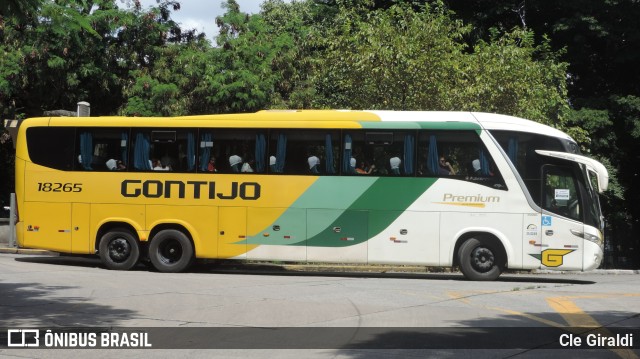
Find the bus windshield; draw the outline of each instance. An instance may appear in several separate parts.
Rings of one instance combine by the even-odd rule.
[[[586,186],[589,199],[589,204],[586,209],[586,214],[585,223],[593,226],[597,228],[602,232],[604,231],[604,218],[601,209],[600,201],[598,196],[599,188],[597,174],[590,170],[585,169]]]
[[[579,148],[575,142],[568,140],[546,135],[515,131],[497,130],[492,130],[491,133],[498,142],[514,165],[522,178],[532,198],[539,206],[546,208],[540,192],[542,186],[547,184],[541,182],[540,174],[542,167],[546,164],[555,162],[551,158],[562,159],[580,163],[580,173],[573,176],[581,183],[580,187],[584,187],[586,207],[583,213],[576,212],[573,216],[565,215],[570,218],[581,221],[602,231],[604,226],[598,193],[604,191],[608,185],[608,174],[606,169],[599,163],[580,155]],[[580,211],[579,206],[574,211]]]

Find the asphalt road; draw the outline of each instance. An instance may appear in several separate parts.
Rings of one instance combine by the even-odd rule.
[[[622,346],[614,349],[594,349],[581,346],[558,349],[559,344],[543,340],[534,347],[519,347],[510,344],[525,332],[533,336],[557,335],[553,330],[561,328],[570,336],[578,328],[597,328],[596,334],[605,337],[628,327],[636,349],[640,346],[640,275],[627,271],[601,271],[565,274],[504,274],[496,282],[472,282],[455,273],[340,272],[292,269],[277,265],[228,265],[202,264],[187,273],[174,274],[158,273],[141,266],[130,272],[107,271],[94,259],[8,254],[0,254],[0,328],[55,328],[109,328],[114,331],[139,329],[150,334],[152,349],[83,349],[79,354],[96,358],[172,357],[283,357],[355,358],[458,357],[577,357],[639,358],[640,350]],[[77,355],[76,351],[64,349],[8,349],[0,342],[0,357],[59,358]],[[405,342],[399,345],[388,328],[402,331]],[[493,333],[488,337],[474,337],[469,331],[484,329]],[[415,343],[421,338],[439,339],[424,348]],[[224,341],[225,336],[240,338],[235,342]],[[316,336],[321,341],[309,342],[307,338]],[[365,328],[376,328],[377,333],[367,332]],[[273,342],[275,334],[283,340]],[[564,342],[575,340],[566,335]]]

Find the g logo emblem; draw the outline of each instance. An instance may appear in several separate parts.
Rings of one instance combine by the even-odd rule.
[[[574,251],[573,249],[547,249],[541,252],[541,260],[542,264],[548,267],[560,267],[563,263],[563,257],[568,254]]]

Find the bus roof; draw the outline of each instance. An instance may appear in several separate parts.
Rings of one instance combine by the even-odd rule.
[[[524,132],[534,133],[561,138],[575,142],[570,136],[563,132],[550,126],[533,121],[511,116],[477,112],[471,113],[486,130],[504,130]]]
[[[29,126],[37,125],[72,126],[99,126],[118,127],[123,126],[158,127],[165,126],[188,127],[192,126],[234,128],[232,127],[309,128],[396,128],[409,129],[413,128],[468,129],[504,130],[534,133],[565,139],[575,142],[571,137],[561,131],[540,123],[511,116],[479,112],[443,111],[398,111],[376,110],[369,111],[347,110],[264,110],[253,113],[200,115],[169,117],[130,117],[114,116],[92,117],[45,117],[29,119]]]

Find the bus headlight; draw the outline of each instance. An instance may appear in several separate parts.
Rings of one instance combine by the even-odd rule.
[[[601,231],[597,230],[597,235],[592,234],[572,229],[571,233],[586,240],[590,241],[596,244],[602,249],[604,249],[604,238]]]
[[[592,242],[596,244],[600,247],[603,248],[604,246],[604,239],[602,234],[599,230],[597,234],[597,235],[590,234],[588,233],[584,233],[584,239],[585,239]]]

